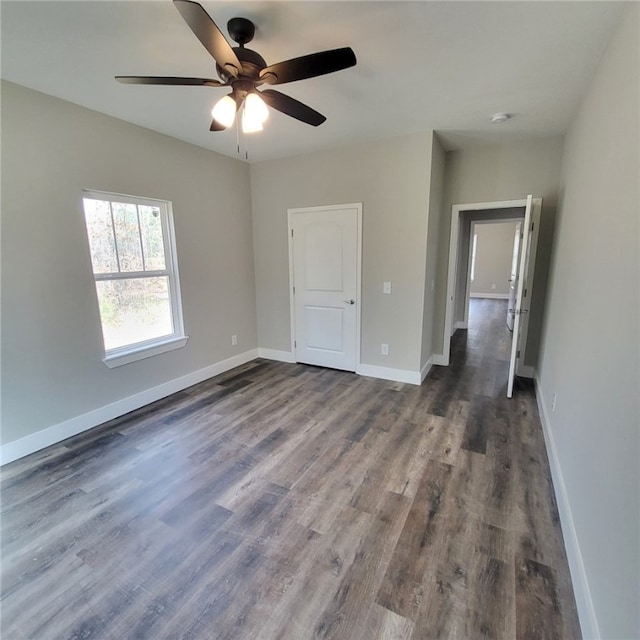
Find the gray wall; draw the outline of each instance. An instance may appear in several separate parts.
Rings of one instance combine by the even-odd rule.
[[[640,54],[638,40],[639,10],[637,3],[629,3],[621,24],[603,58],[597,74],[566,137],[562,190],[538,375],[540,393],[547,409],[552,437],[602,638],[640,638],[640,493],[639,461],[640,457],[640,257],[639,66]],[[586,603],[578,591],[578,603],[586,620]],[[552,394],[558,394],[555,412],[551,412]],[[580,576],[576,561],[571,565],[573,576]],[[556,473],[556,491],[562,485]]]
[[[563,140],[561,136],[500,145],[489,145],[447,153],[446,160],[444,201],[441,216],[436,288],[433,349],[435,354],[442,354],[446,304],[446,289],[451,210],[452,205],[522,199],[529,194],[543,198],[539,239],[535,267],[535,283],[532,293],[531,314],[529,325],[525,363],[535,366],[539,343],[549,260],[558,195]]]
[[[2,443],[11,441],[257,347],[249,169],[246,164],[3,81],[2,98]],[[102,336],[81,204],[81,189],[95,189],[170,200],[173,205],[186,334],[191,337],[184,348],[110,370],[103,363]],[[231,334],[239,335],[239,347],[231,347]]]
[[[434,134],[432,149],[430,187],[427,232],[427,249],[425,271],[424,294],[422,329],[421,368],[425,366],[433,354],[433,323],[435,311],[435,289],[438,249],[440,214],[442,207],[442,201],[444,185],[445,153],[437,137]]]
[[[362,315],[361,360],[367,364],[416,371],[420,368],[428,206],[433,134],[429,132],[357,146],[284,159],[251,164],[251,174],[259,345],[264,348],[290,351],[290,327],[287,208],[358,202],[363,202]],[[383,281],[392,281],[392,295],[383,295]],[[389,356],[381,356],[380,343],[389,343]]]
[[[502,295],[506,296],[509,292],[509,280],[511,272],[514,243],[514,239],[517,223],[509,222],[507,223],[476,223],[473,228],[477,238],[475,269],[474,279],[470,286],[470,294],[477,294]]]

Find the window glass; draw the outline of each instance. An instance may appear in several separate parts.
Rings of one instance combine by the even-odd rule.
[[[173,334],[173,328],[168,281],[168,277],[156,277],[97,281],[96,286],[100,310],[105,347],[107,351]]]
[[[146,270],[161,270],[165,268],[165,258],[163,238],[162,222],[160,218],[160,210],[156,207],[140,206],[139,210],[141,230],[145,267]]]
[[[140,230],[137,213],[137,205],[128,203],[112,202],[112,208],[120,272],[143,271],[142,248],[140,234]]]
[[[86,224],[94,273],[106,273],[118,271],[118,266],[109,201],[104,201],[85,198],[84,203]]]

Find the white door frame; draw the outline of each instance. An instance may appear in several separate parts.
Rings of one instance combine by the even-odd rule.
[[[454,310],[456,277],[461,213],[468,211],[481,211],[495,209],[524,208],[527,204],[526,198],[519,200],[501,201],[478,203],[458,204],[452,206],[448,268],[446,296],[446,305],[443,342],[443,353],[442,358],[438,364],[448,366],[450,362],[450,348]],[[535,260],[535,250],[539,228],[539,219],[534,219],[535,226],[532,239],[532,249],[530,257],[530,263],[532,267],[527,275],[527,286],[531,289]],[[533,198],[534,212],[539,214],[541,207],[541,198]]]
[[[293,225],[293,215],[301,213],[316,213],[346,209],[356,209],[357,225],[356,288],[356,373],[361,365],[361,319],[362,299],[361,282],[362,260],[362,203],[348,203],[346,204],[319,206],[288,209],[288,244],[289,266],[289,290],[290,312],[290,347],[294,362],[296,362],[296,328],[294,286]]]

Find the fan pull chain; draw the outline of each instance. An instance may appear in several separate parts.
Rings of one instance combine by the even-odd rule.
[[[244,150],[245,160],[249,160],[248,159],[247,134],[243,130],[242,132],[242,136],[244,144]],[[244,112],[246,108],[246,102],[243,102],[242,108],[243,114],[244,116]],[[244,120],[244,118],[241,119]]]
[[[238,118],[236,117],[235,121],[236,137],[237,151],[237,155],[240,156],[240,150],[239,133],[239,129]]]
[[[240,133],[240,117],[236,117],[235,120],[236,140],[236,144],[237,154],[240,158],[241,154]],[[246,134],[242,131],[242,137],[244,144],[244,152],[245,160],[248,160],[248,153],[247,138]]]

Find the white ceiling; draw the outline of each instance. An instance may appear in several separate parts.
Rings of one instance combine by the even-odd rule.
[[[251,162],[436,128],[449,148],[564,133],[620,16],[620,2],[583,2],[325,1],[220,2],[205,0],[201,3],[226,35],[226,22],[233,16],[248,17],[257,24],[256,38],[248,46],[259,52],[268,64],[322,50],[351,45],[358,59],[357,66],[337,73],[276,87],[326,115],[329,120],[316,129],[272,110],[264,132],[247,137]],[[1,2],[2,78],[230,156],[236,157],[236,131],[209,133],[211,105],[227,91],[223,88],[134,86],[116,83],[114,75],[156,75],[216,77],[214,62],[169,1],[5,1]],[[501,125],[490,124],[489,117],[500,110],[514,114],[514,118]]]

